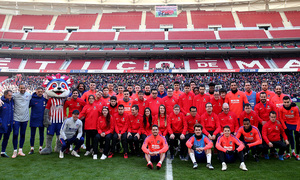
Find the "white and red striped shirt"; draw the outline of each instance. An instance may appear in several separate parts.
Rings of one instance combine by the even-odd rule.
[[[50,116],[50,122],[53,123],[63,123],[64,119],[64,109],[63,107],[64,99],[60,98],[50,98],[47,103],[47,104],[46,108],[50,110],[49,114]]]

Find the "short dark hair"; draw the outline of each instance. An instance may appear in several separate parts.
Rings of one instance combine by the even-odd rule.
[[[102,88],[104,89],[102,90],[108,89],[108,87],[106,86]]]
[[[116,96],[112,96],[111,95],[110,100],[116,100],[117,102],[117,97]]]
[[[73,94],[76,90],[78,93],[79,94],[80,93],[78,89],[74,89],[72,92]],[[38,91],[38,88],[37,89]]]
[[[159,126],[155,124],[151,126],[153,127],[152,128],[156,127],[157,129],[158,127]]]
[[[200,90],[200,87],[204,87],[205,89],[205,85],[204,84],[200,84],[199,87]]]
[[[95,96],[93,95],[89,95],[88,98],[89,100],[92,96],[93,99],[95,99]]]
[[[197,107],[195,106],[191,106],[189,110],[191,111],[191,109],[196,109],[197,111]]]
[[[119,84],[118,87],[121,87],[119,86],[123,87],[125,87],[121,84]]]
[[[12,94],[12,90],[5,90],[4,92],[4,96],[7,96],[10,91]]]
[[[179,81],[175,81],[174,84],[180,84]]]
[[[232,81],[231,80],[230,85],[234,83],[236,84],[236,81]]]
[[[274,114],[277,116],[276,112],[275,111],[271,111],[269,114],[269,115]]]
[[[196,85],[195,81],[191,80],[193,81],[190,81],[190,84],[195,83]]]
[[[244,118],[243,122],[249,121],[250,123],[250,119],[246,118]]]
[[[135,104],[131,107],[134,108],[139,111],[139,106],[136,104]]]
[[[180,106],[177,104],[175,104],[173,108],[173,109],[178,108],[180,109]]]
[[[198,127],[202,128],[201,129],[202,131],[203,127],[201,124],[195,124],[194,126],[194,130]]]
[[[251,104],[250,103],[246,103],[244,106],[244,108],[247,107],[251,107]]]
[[[123,92],[123,93],[128,92],[129,94],[129,90],[125,89]]]
[[[261,92],[260,95],[260,96],[264,94],[266,95],[266,93],[265,92]]]
[[[220,93],[224,92],[227,93],[227,91],[223,88],[222,87],[219,91]]]
[[[223,127],[223,130],[226,128],[230,129],[230,126],[226,125]]]
[[[91,81],[90,84],[94,83],[95,84],[96,84],[95,81]]]
[[[185,87],[190,87],[190,84],[189,83],[185,83],[184,86]]]
[[[206,103],[205,106],[206,108],[208,104],[212,104],[211,105],[213,104],[210,102]]]
[[[283,100],[290,100],[290,97],[289,96],[285,96],[284,95]]]
[[[140,94],[140,93],[144,94],[144,91],[141,90],[137,93]]]
[[[124,105],[122,104],[118,105],[118,108],[120,108],[120,107],[124,109]]]
[[[163,83],[159,83],[158,86],[159,87],[161,85],[165,86],[164,85]]]
[[[44,90],[43,87],[37,87],[36,90]]]
[[[153,88],[152,90],[151,88],[151,93],[154,91],[159,91],[157,89]]]

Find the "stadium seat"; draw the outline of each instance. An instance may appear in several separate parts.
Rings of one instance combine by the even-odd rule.
[[[180,59],[150,59],[149,62],[149,69],[154,69],[163,68],[163,65],[168,66],[170,68],[172,68],[171,64],[174,64],[175,68],[184,67],[184,60]]]
[[[48,25],[50,24],[53,17],[53,15],[16,15],[12,17],[11,23],[9,29],[16,30],[23,30],[24,25],[25,26],[29,27],[33,27],[34,30],[46,30]]]
[[[220,30],[219,33],[220,38],[223,39],[266,39],[268,38],[264,30]]]
[[[7,76],[0,76],[0,82],[2,82],[10,77]]]
[[[89,49],[87,48],[78,48],[79,51],[87,51]]]
[[[155,17],[155,15],[151,12],[147,12],[146,17],[146,29],[160,29],[160,25],[172,25],[174,29],[175,28],[187,28],[187,20],[186,13],[187,12],[183,11],[176,17]]]
[[[214,32],[215,31],[169,31],[169,34],[168,39],[171,40],[199,40],[212,39],[216,39]]]
[[[272,59],[277,66],[279,68],[283,68],[287,69],[292,68],[300,68],[300,58],[296,57],[297,58],[272,58]]]
[[[190,68],[193,69],[227,69],[227,67],[223,59],[189,59]]]
[[[65,38],[67,34],[68,33],[58,33],[42,32],[28,32],[28,35],[26,40],[44,40],[51,41],[58,40],[63,41]]]
[[[73,59],[69,65],[67,69],[68,70],[81,70],[84,66],[85,64],[85,69],[92,70],[96,70],[94,69],[101,70],[105,62],[105,60],[101,59],[85,60],[80,60],[76,59],[76,60]]]
[[[300,11],[287,11],[285,12],[284,12],[286,16],[288,21],[290,21],[293,26],[300,26],[300,20],[299,22],[300,16]]]
[[[95,23],[97,16],[97,14],[81,14],[77,15],[59,15],[55,23],[54,31],[55,30],[65,30],[66,27],[79,27],[79,29],[91,29],[92,27]]]
[[[114,40],[115,34],[115,32],[72,32],[71,37],[70,35],[69,41],[101,41],[105,41]]]
[[[237,14],[241,23],[242,23],[244,27],[257,27],[258,24],[271,24],[273,28],[274,27],[284,27],[282,21],[282,19],[279,13],[280,12],[271,11],[269,12],[237,12]]]
[[[22,60],[23,59],[18,59],[4,58],[0,58],[0,63],[1,61],[0,68],[1,69],[7,69],[5,68],[12,69],[18,69]]]
[[[2,26],[5,19],[6,15],[2,15],[1,13],[0,18],[0,29],[2,29]]]
[[[208,26],[222,26],[223,28],[226,27],[235,27],[235,23],[231,12],[212,11],[191,11],[192,22],[194,26],[194,28],[208,28]]]
[[[163,31],[155,32],[150,31],[148,32],[120,32],[118,39],[118,40],[123,41],[135,41],[152,40],[165,40],[165,36]]]
[[[300,29],[295,29],[297,30],[271,30],[269,31],[273,38],[300,38]]]
[[[24,34],[25,33],[13,32],[0,32],[0,39],[8,39],[21,40]]]
[[[49,59],[28,59],[26,64],[24,68],[25,69],[40,69],[55,70],[59,70],[65,60]]]
[[[113,59],[112,61],[111,59],[109,66],[108,65],[108,70],[143,70],[144,64],[144,60],[127,60]]]
[[[113,13],[103,13],[102,16],[100,23],[99,29],[112,29],[113,26],[120,27],[122,26],[126,28],[127,29],[139,29],[139,27],[141,23],[142,12],[115,12]]]
[[[234,70],[235,69],[269,69],[271,68],[268,64],[263,58],[251,59],[234,59],[234,58],[229,60]]]

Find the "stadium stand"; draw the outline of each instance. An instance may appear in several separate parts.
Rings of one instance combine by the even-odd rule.
[[[118,39],[118,40],[122,41],[129,40],[136,41],[141,40],[164,40],[165,38],[164,31],[154,32],[150,31],[152,32],[120,32]]]
[[[114,40],[115,34],[115,32],[72,32],[71,37],[70,35],[69,41],[76,41],[74,40],[83,41],[101,41]]]
[[[194,26],[194,28],[208,28],[208,26],[222,26],[223,28],[226,27],[235,27],[235,23],[231,12],[212,11],[208,12],[204,11],[191,11],[192,22]]]
[[[21,40],[24,34],[25,33],[15,32],[0,32],[0,39],[10,39],[17,40]]]
[[[18,69],[22,60],[23,59],[17,59],[11,58],[13,59],[7,58],[0,58],[0,69]]]
[[[78,15],[62,15],[58,16],[57,21],[56,19],[54,30],[65,30],[67,26],[68,27],[79,27],[79,29],[91,29],[95,22],[97,17],[97,14],[80,14]]]
[[[292,30],[271,30],[269,31],[273,38],[299,38],[300,36],[300,29],[294,29]]]
[[[299,22],[300,16],[300,11],[287,11],[285,12],[284,12],[288,20],[289,21],[290,21],[293,26],[300,26],[300,20]]]
[[[8,76],[0,76],[0,82],[2,82],[8,78]]]
[[[99,28],[102,29],[111,29],[115,26],[120,27],[122,26],[126,28],[127,29],[139,29],[139,27],[141,23],[142,12],[118,12],[116,13],[103,13],[101,19]]]
[[[105,60],[99,59],[95,59],[91,60],[72,60],[67,69],[70,70],[88,70],[86,69],[92,70],[96,70],[94,69],[100,70],[102,69],[105,62]]]
[[[229,60],[234,70],[235,69],[269,69],[271,68],[266,61],[262,58],[258,58],[256,59],[231,59]]]
[[[17,16],[13,16],[11,22],[9,29],[14,30],[23,30],[23,28],[24,26],[31,27],[36,30],[46,30],[47,27],[50,23],[53,17],[52,15],[15,15]]]
[[[27,36],[26,40],[42,40],[53,41],[57,40],[55,41],[60,41],[64,40],[67,34],[67,33],[47,32],[28,32],[28,36]]]
[[[227,69],[227,67],[223,59],[189,59],[190,70],[191,69]]]
[[[219,33],[220,38],[223,39],[266,39],[268,38],[264,30],[220,30]]]
[[[24,68],[25,69],[37,69],[41,70],[45,69],[50,70],[59,70],[62,65],[63,64],[65,60],[59,60],[43,59],[28,59],[26,64]]]
[[[283,22],[282,24],[282,19],[279,13],[277,12],[271,11],[273,12],[237,12],[239,18],[244,27],[257,27],[258,24],[271,24],[273,28],[274,27],[284,27]]]
[[[149,62],[149,69],[170,69],[174,68],[176,69],[180,68],[184,68],[184,60],[180,59],[151,59]]]
[[[2,27],[6,16],[1,14],[0,17],[0,30]]]
[[[146,28],[149,29],[159,29],[161,28],[160,25],[172,25],[174,29],[175,28],[187,28],[187,20],[186,13],[185,11],[181,11],[183,12],[179,13],[177,17],[155,17],[155,15],[151,12],[147,12],[146,17]]]
[[[169,31],[168,39],[171,40],[199,40],[212,39],[216,39],[214,32],[215,31]]]
[[[144,61],[142,60],[127,60],[113,59],[112,61],[111,59],[109,66],[108,65],[108,70],[143,70],[144,65]]]
[[[273,62],[277,65],[278,68],[282,68],[286,69],[293,68],[300,68],[300,58],[296,57],[297,58],[272,58]]]

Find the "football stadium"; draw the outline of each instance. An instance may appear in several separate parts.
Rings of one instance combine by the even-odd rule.
[[[300,175],[300,27],[300,0],[0,0],[0,131],[1,153],[0,161],[1,179],[195,179],[297,179]]]

